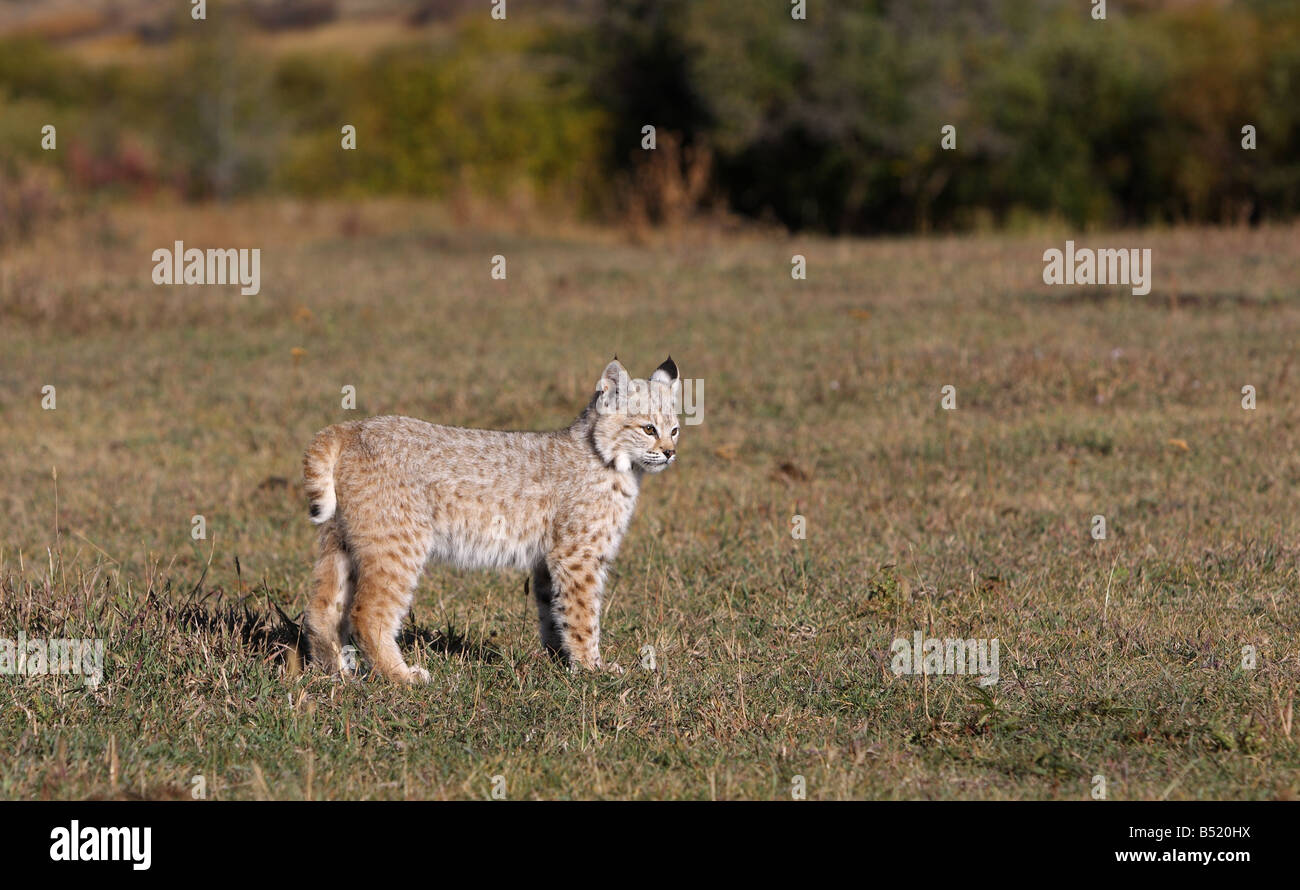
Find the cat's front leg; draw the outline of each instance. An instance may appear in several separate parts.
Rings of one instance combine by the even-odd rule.
[[[586,668],[596,670],[604,667],[599,650],[601,597],[603,590],[603,572],[597,560],[578,556],[553,554],[547,561],[547,568],[552,582],[551,615],[564,653],[573,669]]]

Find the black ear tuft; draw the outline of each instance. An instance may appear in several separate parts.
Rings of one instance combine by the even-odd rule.
[[[655,371],[652,375],[652,379],[657,379],[669,383],[678,379],[679,372],[677,367],[670,355]]]

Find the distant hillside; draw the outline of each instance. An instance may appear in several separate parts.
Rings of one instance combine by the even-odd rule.
[[[146,43],[166,42],[189,16],[190,3],[185,0],[0,0],[0,36],[29,35],[59,44],[127,37]],[[329,25],[386,22],[396,26],[416,27],[477,12],[487,15],[491,5],[485,0],[297,0],[207,0],[207,17],[235,14],[257,29],[268,32],[307,31]],[[584,0],[514,0],[507,7],[511,15],[528,15],[555,9],[581,10],[592,5]]]

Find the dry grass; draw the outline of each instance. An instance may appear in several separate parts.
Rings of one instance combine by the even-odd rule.
[[[1292,798],[1300,792],[1291,710],[1297,683],[1297,374],[1292,365],[1300,264],[1296,229],[1106,233],[1080,242],[1154,249],[1153,294],[1043,287],[1041,253],[1068,235],[861,241],[719,236],[702,230],[643,246],[580,230],[462,231],[438,210],[414,205],[255,205],[212,209],[121,210],[68,222],[0,259],[0,636],[103,637],[109,677],[91,692],[73,678],[0,678],[0,797],[183,796],[197,773],[216,797],[484,797],[501,774],[512,797],[783,797],[802,774],[812,797],[1086,797],[1098,773],[1114,798]],[[521,577],[430,569],[403,644],[435,677],[427,689],[336,683],[297,670],[292,620],[303,605],[313,536],[297,481],[300,453],[315,429],[342,418],[340,387],[357,386],[359,414],[398,412],[464,425],[542,428],[567,422],[613,352],[643,374],[670,351],[688,377],[704,379],[704,424],[684,428],[679,468],[649,481],[614,578],[606,625],[607,657],[629,666],[653,644],[659,668],[618,677],[568,676],[540,657]],[[1002,679],[986,694],[968,677],[895,677],[889,670],[889,642],[919,629],[935,636],[999,638]],[[262,293],[150,284],[150,252],[179,238],[191,246],[262,247]],[[791,254],[808,256],[809,281],[790,280]],[[490,280],[490,258],[507,256],[509,280]],[[958,410],[939,410],[939,389],[956,386]],[[191,515],[205,515],[209,540],[191,540]],[[57,385],[58,410],[40,410],[44,384]],[[1107,516],[1108,540],[1089,537],[1092,515]],[[1258,388],[1258,411],[1240,407],[1244,384]],[[807,540],[791,539],[793,514],[807,517]],[[1258,667],[1241,668],[1244,645],[1258,647]]]

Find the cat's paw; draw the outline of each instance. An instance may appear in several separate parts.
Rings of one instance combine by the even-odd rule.
[[[358,657],[359,651],[355,646],[347,645],[341,648],[339,655],[337,666],[337,672],[341,677],[345,678],[353,676],[357,673],[359,662]]]
[[[412,666],[408,668],[408,682],[413,685],[421,685],[430,683],[431,679],[431,675],[424,667]]]

